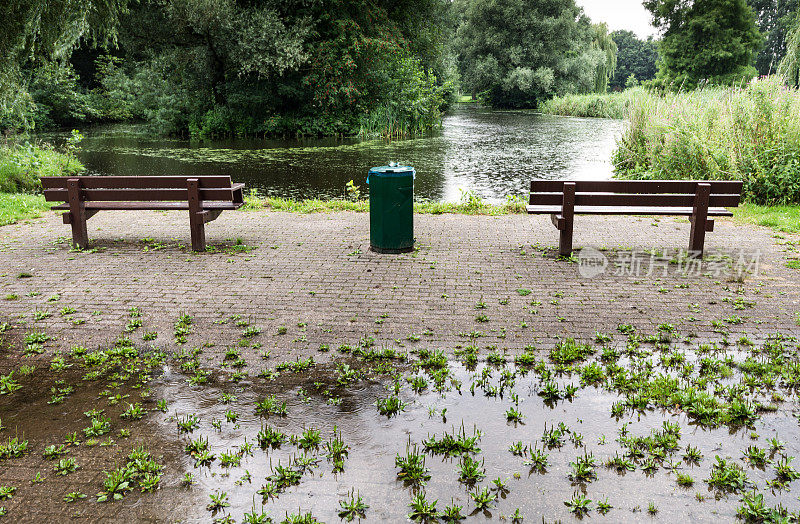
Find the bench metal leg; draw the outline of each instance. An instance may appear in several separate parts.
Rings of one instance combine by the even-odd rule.
[[[699,183],[697,187],[694,204],[692,217],[690,219],[691,225],[690,234],[689,251],[691,255],[702,257],[704,250],[704,246],[705,234],[709,227],[708,220],[708,210],[710,195],[710,184],[706,183]],[[713,220],[710,225],[713,230]]]
[[[199,191],[199,180],[195,178],[187,180],[190,226],[191,234],[192,250],[196,252],[203,252],[206,250],[205,229],[205,223]]]
[[[70,209],[69,215],[69,221],[72,231],[72,239],[73,247],[80,249],[86,249],[88,245],[87,216],[86,209],[81,196],[80,179],[74,178],[67,181],[68,196]]]

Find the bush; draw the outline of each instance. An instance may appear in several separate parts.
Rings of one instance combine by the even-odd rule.
[[[651,179],[744,180],[744,199],[757,204],[800,203],[800,91],[786,87],[774,76],[751,81],[744,87],[709,87],[686,93],[666,93],[662,96],[643,91],[633,98],[629,114],[630,125],[623,135],[613,156],[613,163],[620,178]]]

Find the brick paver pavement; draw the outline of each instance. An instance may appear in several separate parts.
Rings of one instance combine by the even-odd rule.
[[[799,238],[720,219],[707,241],[707,251],[737,258],[740,250],[760,254],[759,272],[742,279],[723,274],[685,276],[656,263],[655,274],[630,275],[612,263],[625,260],[629,250],[680,250],[689,242],[687,220],[622,217],[577,217],[574,245],[601,248],[613,260],[606,272],[593,278],[581,277],[578,264],[554,258],[558,235],[547,217],[505,216],[422,215],[416,217],[417,252],[403,255],[379,255],[369,251],[368,214],[344,213],[303,215],[263,211],[225,213],[207,227],[208,242],[217,252],[193,254],[186,249],[190,231],[184,212],[104,212],[91,219],[89,230],[94,249],[86,252],[70,251],[67,227],[55,216],[0,228],[0,324],[8,322],[0,372],[18,367],[20,339],[32,330],[41,330],[54,337],[30,363],[47,367],[55,351],[81,344],[91,349],[112,342],[125,330],[131,306],[140,308],[144,325],[137,333],[157,331],[156,344],[175,351],[171,338],[175,321],[184,312],[195,318],[188,346],[215,343],[200,356],[206,365],[218,366],[221,354],[236,341],[242,329],[229,319],[236,314],[263,330],[260,351],[250,349],[242,355],[252,366],[264,367],[258,352],[270,349],[272,362],[310,356],[321,362],[333,357],[339,344],[357,345],[362,338],[373,337],[377,347],[439,347],[450,350],[459,345],[476,344],[484,355],[491,347],[515,353],[528,345],[548,349],[557,337],[591,338],[596,331],[611,332],[620,324],[632,324],[643,332],[653,332],[660,323],[673,323],[682,335],[695,334],[701,339],[719,337],[713,330],[729,330],[731,341],[745,333],[756,338],[777,331],[798,336],[799,270],[786,267],[786,260],[796,257]],[[84,451],[90,464],[69,480],[89,493],[113,460],[97,448]],[[28,484],[38,465],[24,463],[0,471],[4,483]],[[47,510],[30,515],[34,520],[71,509],[42,501]],[[114,516],[125,506],[116,505],[100,516],[76,514],[89,520]],[[5,505],[20,516],[13,500]],[[714,271],[714,258],[703,272]],[[64,307],[75,309],[74,313],[61,314]]]
[[[96,345],[114,339],[127,322],[129,307],[140,307],[147,327],[169,337],[176,317],[185,312],[196,318],[198,340],[214,340],[225,331],[212,322],[238,313],[271,335],[284,325],[288,335],[268,337],[264,344],[276,355],[319,357],[319,345],[356,344],[361,337],[372,336],[379,345],[393,345],[415,332],[426,342],[447,348],[469,340],[464,334],[483,332],[480,342],[512,351],[561,336],[587,337],[625,322],[648,332],[663,321],[675,324],[682,333],[710,334],[711,322],[737,314],[746,320],[730,329],[752,333],[799,332],[795,317],[799,308],[798,271],[784,266],[787,259],[796,256],[797,236],[775,234],[770,230],[721,221],[707,239],[707,253],[723,250],[735,259],[739,250],[761,253],[759,274],[734,283],[727,275],[686,277],[671,271],[663,277],[663,265],[654,264],[654,274],[647,276],[647,254],[639,276],[619,275],[612,261],[624,260],[626,252],[607,252],[612,264],[603,275],[589,279],[580,277],[578,264],[554,259],[557,232],[546,217],[506,216],[421,215],[416,217],[417,252],[404,255],[378,255],[369,250],[368,214],[342,213],[305,215],[273,212],[229,212],[207,227],[210,245],[230,246],[238,239],[253,251],[192,254],[182,245],[188,242],[188,222],[182,212],[105,212],[89,221],[95,252],[70,252],[67,228],[54,217],[0,228],[0,295],[18,295],[18,300],[0,301],[0,314],[13,324],[22,320],[32,324],[34,310],[48,311],[52,316],[35,324],[68,344]],[[575,244],[599,248],[679,251],[688,243],[688,224],[685,220],[620,217],[578,217]],[[86,323],[76,327],[57,312],[70,305]],[[737,312],[730,301],[740,297],[753,306]],[[488,309],[477,312],[474,305],[482,299]],[[483,312],[490,321],[475,320]],[[523,297],[518,289],[532,291]]]

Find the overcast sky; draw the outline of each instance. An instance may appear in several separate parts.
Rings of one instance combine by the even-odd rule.
[[[642,5],[641,0],[577,0],[577,4],[583,7],[587,15],[595,22],[603,22],[607,23],[611,31],[621,29],[634,31],[641,39],[656,34],[656,29],[650,25],[651,18],[649,13]]]

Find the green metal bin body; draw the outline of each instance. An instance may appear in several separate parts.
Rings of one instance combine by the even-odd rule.
[[[389,165],[370,169],[367,179],[367,183],[370,188],[370,242],[372,250],[379,253],[400,253],[412,251],[414,245],[413,222],[413,191],[415,172],[414,167]]]

